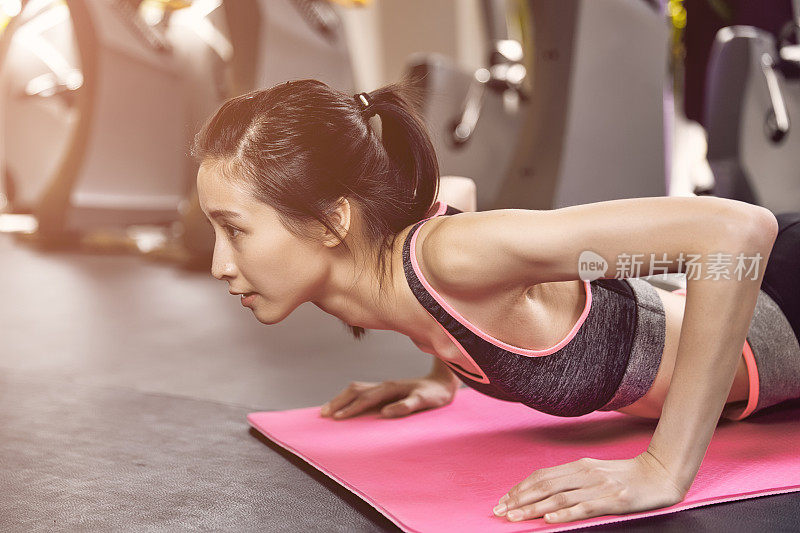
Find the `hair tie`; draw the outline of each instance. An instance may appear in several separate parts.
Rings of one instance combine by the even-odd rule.
[[[372,100],[368,93],[363,92],[355,95],[354,97],[361,108],[362,113],[364,113],[371,108],[372,104]]]

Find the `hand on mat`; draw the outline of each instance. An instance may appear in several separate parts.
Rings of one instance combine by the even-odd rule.
[[[671,506],[682,501],[689,489],[681,490],[661,463],[647,451],[632,459],[622,460],[603,460],[587,458],[557,466],[539,469],[513,488],[500,499],[494,513],[499,516],[506,515],[510,521],[526,520],[542,517],[549,523],[576,521],[608,514],[623,514]],[[501,509],[503,503],[506,509]]]
[[[380,410],[381,416],[385,418],[401,417],[420,410],[441,407],[452,402],[458,387],[454,380],[426,377],[415,379],[388,380],[380,383],[372,382],[351,382],[347,388],[321,408],[321,416],[327,416],[333,413],[333,419],[344,419],[361,413],[375,406],[383,406]]]

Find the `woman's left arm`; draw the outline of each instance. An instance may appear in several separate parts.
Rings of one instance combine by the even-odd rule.
[[[694,480],[712,437],[731,388],[754,311],[765,269],[777,232],[777,222],[773,227],[766,223],[761,230],[726,250],[709,250],[709,254],[718,251],[735,255],[741,252],[747,256],[760,255],[761,261],[756,271],[742,279],[709,279],[687,276],[686,302],[674,370],[658,424],[646,451],[674,476],[675,483],[685,494]],[[698,388],[697,383],[705,384]]]
[[[733,202],[679,200],[675,202],[646,199],[608,202],[606,230],[612,229],[617,210],[629,223],[659,226],[659,213],[646,217],[647,205],[687,209],[683,215],[695,215],[702,238],[691,243],[685,236],[664,236],[661,241],[654,237],[649,246],[664,250],[672,271],[687,272],[686,303],[674,370],[659,422],[647,450],[635,458],[624,460],[601,460],[588,458],[536,471],[509,491],[500,501],[494,513],[515,520],[525,520],[544,516],[550,522],[575,521],[606,514],[621,514],[671,506],[683,500],[698,471],[727,399],[753,314],[765,267],[778,230],[774,215],[765,209]],[[684,246],[703,258],[736,261],[737,256],[760,257],[755,270],[744,275],[714,275],[702,270],[700,276],[693,276],[683,265],[676,267],[678,242],[684,239]],[[588,242],[551,245],[564,247],[568,260],[538,259],[545,276],[567,279],[571,260],[576,260],[580,249],[588,250]],[[601,234],[607,242],[599,247],[602,256],[609,258],[605,252],[626,248],[626,244],[603,233],[594,233],[596,243]],[[627,245],[642,252],[648,247],[638,227],[629,231]],[[723,209],[712,215],[692,208],[704,205]],[[561,227],[571,224],[566,217],[561,217]],[[588,212],[597,208],[596,204],[579,210]],[[706,226],[717,221],[719,229]],[[740,232],[731,232],[734,227],[742,228]],[[543,213],[539,221],[548,220]],[[674,220],[688,221],[678,216]]]

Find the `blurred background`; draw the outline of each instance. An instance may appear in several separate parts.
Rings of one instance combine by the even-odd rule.
[[[509,207],[545,209],[625,197],[711,194],[763,205],[777,212],[798,209],[800,197],[790,124],[797,101],[795,80],[800,62],[795,15],[798,2],[737,0],[556,2],[511,0],[411,1],[221,0],[1,1],[3,35],[0,44],[0,209],[5,215],[2,227],[44,247],[123,247],[205,269],[212,237],[198,212],[194,184],[197,166],[188,156],[188,145],[201,123],[227,98],[289,79],[314,77],[346,92],[368,91],[406,75],[417,75],[426,99],[422,110],[436,144],[442,174],[469,177],[477,183],[479,210]]]
[[[394,332],[374,331],[356,344],[337,320],[306,303],[280,324],[264,328],[209,274],[213,234],[199,209],[195,188],[197,166],[188,155],[189,143],[202,122],[227,98],[290,79],[314,77],[350,94],[371,90],[404,76],[414,76],[424,96],[422,107],[444,175],[469,177],[477,184],[478,210],[506,208],[549,209],[622,197],[715,195],[761,205],[776,213],[800,210],[800,91],[799,0],[0,0],[0,477],[0,529],[29,529],[56,522],[68,528],[185,527],[236,528],[276,521],[273,507],[307,499],[311,519],[293,514],[286,524],[312,531],[331,511],[347,531],[395,527],[310,479],[247,431],[244,415],[249,411],[306,407],[326,402],[353,380],[379,380],[421,376],[431,368],[431,359]],[[288,480],[281,491],[270,490],[278,478]]]

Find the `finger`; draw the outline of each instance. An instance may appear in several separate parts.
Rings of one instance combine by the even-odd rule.
[[[386,417],[396,417],[403,416],[424,408],[427,406],[425,401],[419,394],[413,393],[406,398],[397,402],[389,404],[381,409],[381,414]]]
[[[379,403],[380,399],[372,397],[368,397],[363,395],[348,405],[340,409],[333,414],[331,418],[338,419],[343,419],[357,415]]]
[[[544,519],[549,523],[571,522],[608,514],[620,514],[627,512],[620,507],[621,501],[619,496],[608,496],[608,497],[584,501],[570,507],[556,511],[546,513]]]
[[[320,412],[323,416],[328,416],[337,411],[352,401],[359,393],[358,391],[348,389],[337,396],[321,407]]]
[[[370,384],[367,383],[353,381],[346,388],[331,400],[321,407],[321,414],[324,416],[331,414],[345,406],[351,402],[359,395],[363,392],[364,388]]]
[[[499,503],[497,507],[499,515],[517,508],[539,502],[551,497],[560,497],[559,494],[563,494],[568,491],[579,489],[586,489],[597,484],[593,480],[579,471],[559,477],[546,479],[522,491],[516,491],[512,494],[510,494],[508,499]]]
[[[355,400],[348,405],[340,409],[333,414],[334,419],[346,418],[360,413],[378,404],[387,400],[394,400],[401,396],[396,386],[389,383],[385,383],[361,393]]]
[[[525,520],[541,517],[545,514],[571,507],[585,501],[596,500],[604,497],[608,495],[600,486],[594,486],[583,488],[559,492],[540,501],[526,505],[522,505],[506,514],[507,518],[512,521]]]
[[[531,489],[541,483],[545,483],[560,477],[571,476],[574,474],[587,471],[590,467],[592,459],[585,458],[577,461],[551,467],[539,469],[515,486],[505,495],[500,498],[499,503],[505,503],[508,507],[508,501]]]

